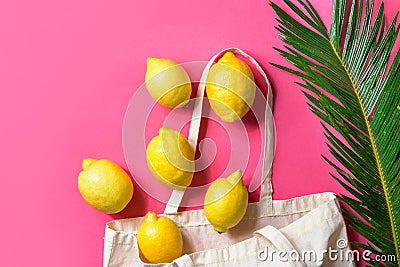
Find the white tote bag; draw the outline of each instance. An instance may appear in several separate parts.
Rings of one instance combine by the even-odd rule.
[[[174,190],[163,214],[173,220],[179,226],[183,239],[183,255],[171,263],[153,264],[147,263],[141,254],[137,243],[136,234],[144,217],[111,221],[106,225],[104,243],[104,257],[103,266],[155,266],[161,267],[172,266],[178,267],[211,266],[215,267],[254,266],[353,266],[352,254],[347,245],[347,235],[345,225],[336,196],[332,193],[315,194],[287,200],[272,200],[271,168],[274,152],[274,127],[271,114],[267,109],[272,109],[272,92],[266,75],[259,65],[253,58],[237,48],[230,48],[222,51],[211,59],[203,72],[198,91],[189,132],[189,142],[195,150],[197,144],[205,85],[205,81],[209,69],[217,57],[228,51],[242,55],[250,61],[266,80],[268,86],[267,105],[265,115],[264,144],[264,154],[260,201],[255,203],[250,203],[243,219],[238,225],[223,234],[219,234],[215,231],[206,218],[203,210],[196,210],[177,213],[178,207],[185,191]]]

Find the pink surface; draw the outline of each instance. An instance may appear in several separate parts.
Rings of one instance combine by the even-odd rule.
[[[48,0],[28,1],[3,1],[0,5],[0,86],[2,92],[0,107],[2,127],[0,133],[2,186],[0,197],[3,215],[1,219],[2,239],[1,245],[2,266],[101,266],[104,224],[111,219],[144,215],[149,209],[161,213],[165,206],[144,193],[137,185],[133,199],[124,212],[113,216],[103,214],[93,209],[84,202],[77,189],[77,177],[83,157],[108,158],[126,167],[122,149],[122,124],[126,108],[136,90],[144,81],[145,61],[148,56],[165,57],[181,62],[207,60],[222,48],[236,46],[251,54],[263,65],[272,81],[276,98],[274,110],[278,137],[274,174],[275,199],[281,199],[323,191],[341,192],[340,186],[328,176],[329,168],[319,154],[327,152],[319,121],[306,107],[305,98],[294,84],[294,77],[271,66],[268,62],[283,62],[271,46],[282,46],[274,29],[274,14],[267,1],[188,1],[52,1]],[[331,1],[311,1],[326,20],[330,21]],[[386,0],[386,10],[390,19],[400,7],[400,2]],[[253,202],[257,196],[251,195]]]

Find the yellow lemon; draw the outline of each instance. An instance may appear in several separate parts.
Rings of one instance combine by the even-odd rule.
[[[144,257],[151,263],[169,263],[182,255],[183,242],[181,232],[175,223],[169,218],[162,216],[158,216],[153,212],[148,212],[138,230],[137,237],[138,246]]]
[[[204,204],[204,211],[207,218],[217,232],[222,233],[238,224],[242,219],[247,209],[248,203],[248,195],[247,190],[243,183],[241,170],[237,170],[227,178],[219,178],[212,183],[206,193]]]
[[[172,60],[168,59],[151,57],[147,59],[147,69],[145,79],[146,86],[151,96],[160,104],[170,108],[181,107],[189,100],[192,91],[191,82],[187,73],[179,64]]]
[[[175,188],[186,187],[190,185],[193,177],[194,167],[194,152],[185,137],[180,132],[162,126],[159,131],[159,135],[152,139],[147,146],[146,155],[148,166],[151,172],[156,179],[163,184]]]
[[[218,62],[211,67],[206,82],[206,91],[212,108],[217,115],[224,121],[229,122],[233,122],[240,119],[248,112],[254,101],[256,88],[253,74],[249,66],[243,61],[238,58],[231,52],[226,52]]]
[[[82,170],[79,174],[78,179],[78,188],[85,201],[94,208],[105,213],[110,214],[117,213],[124,209],[131,199],[133,195],[134,188],[131,180],[127,173],[118,165],[111,161],[104,159],[97,160],[89,158],[85,158],[82,162]]]

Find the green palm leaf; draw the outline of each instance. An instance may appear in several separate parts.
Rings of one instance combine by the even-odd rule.
[[[373,16],[374,2],[369,0],[334,0],[332,20],[330,31],[328,31],[319,15],[308,0],[299,0],[295,1],[283,0],[298,17],[294,18],[273,2],[270,2],[278,17],[278,30],[285,49],[275,49],[293,65],[294,69],[272,64],[302,78],[301,84],[311,110],[321,118],[330,153],[335,157],[336,163],[324,157],[336,170],[338,174],[330,174],[351,194],[339,196],[347,205],[342,212],[350,226],[367,239],[367,244],[353,243],[363,249],[367,249],[376,254],[396,255],[398,260],[384,263],[372,262],[378,266],[399,266],[400,252],[400,79],[400,52],[393,50],[400,29],[397,25],[397,16],[390,25],[385,25],[384,4],[380,5],[377,14]]]

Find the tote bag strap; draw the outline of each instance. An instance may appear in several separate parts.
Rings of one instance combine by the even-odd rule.
[[[238,48],[229,48],[221,51],[210,59],[203,71],[198,88],[192,115],[189,132],[188,141],[193,150],[196,151],[197,146],[201,120],[206,82],[209,70],[217,58],[229,51],[242,56],[248,60],[265,79],[267,86],[267,106],[265,110],[264,146],[262,175],[260,197],[260,201],[266,201],[272,205],[272,196],[273,190],[271,180],[271,170],[274,154],[275,141],[273,120],[272,116],[273,100],[273,96],[271,86],[266,74],[256,60]],[[185,189],[181,190],[173,190],[169,200],[164,211],[164,214],[172,214],[176,213],[184,195]]]
[[[289,262],[291,266],[296,267],[305,267],[307,266],[301,258],[302,254],[296,250],[292,243],[287,239],[283,233],[274,227],[269,225],[269,226],[263,228],[255,232],[255,234],[263,237],[270,241],[274,246],[276,248],[275,252],[282,253],[284,262]],[[261,251],[264,253],[269,253],[266,251]],[[282,255],[278,255],[278,257],[282,257]],[[298,257],[298,259],[295,258]]]
[[[195,266],[192,260],[189,255],[185,254],[184,255],[178,258],[173,261],[178,267],[195,267]]]

